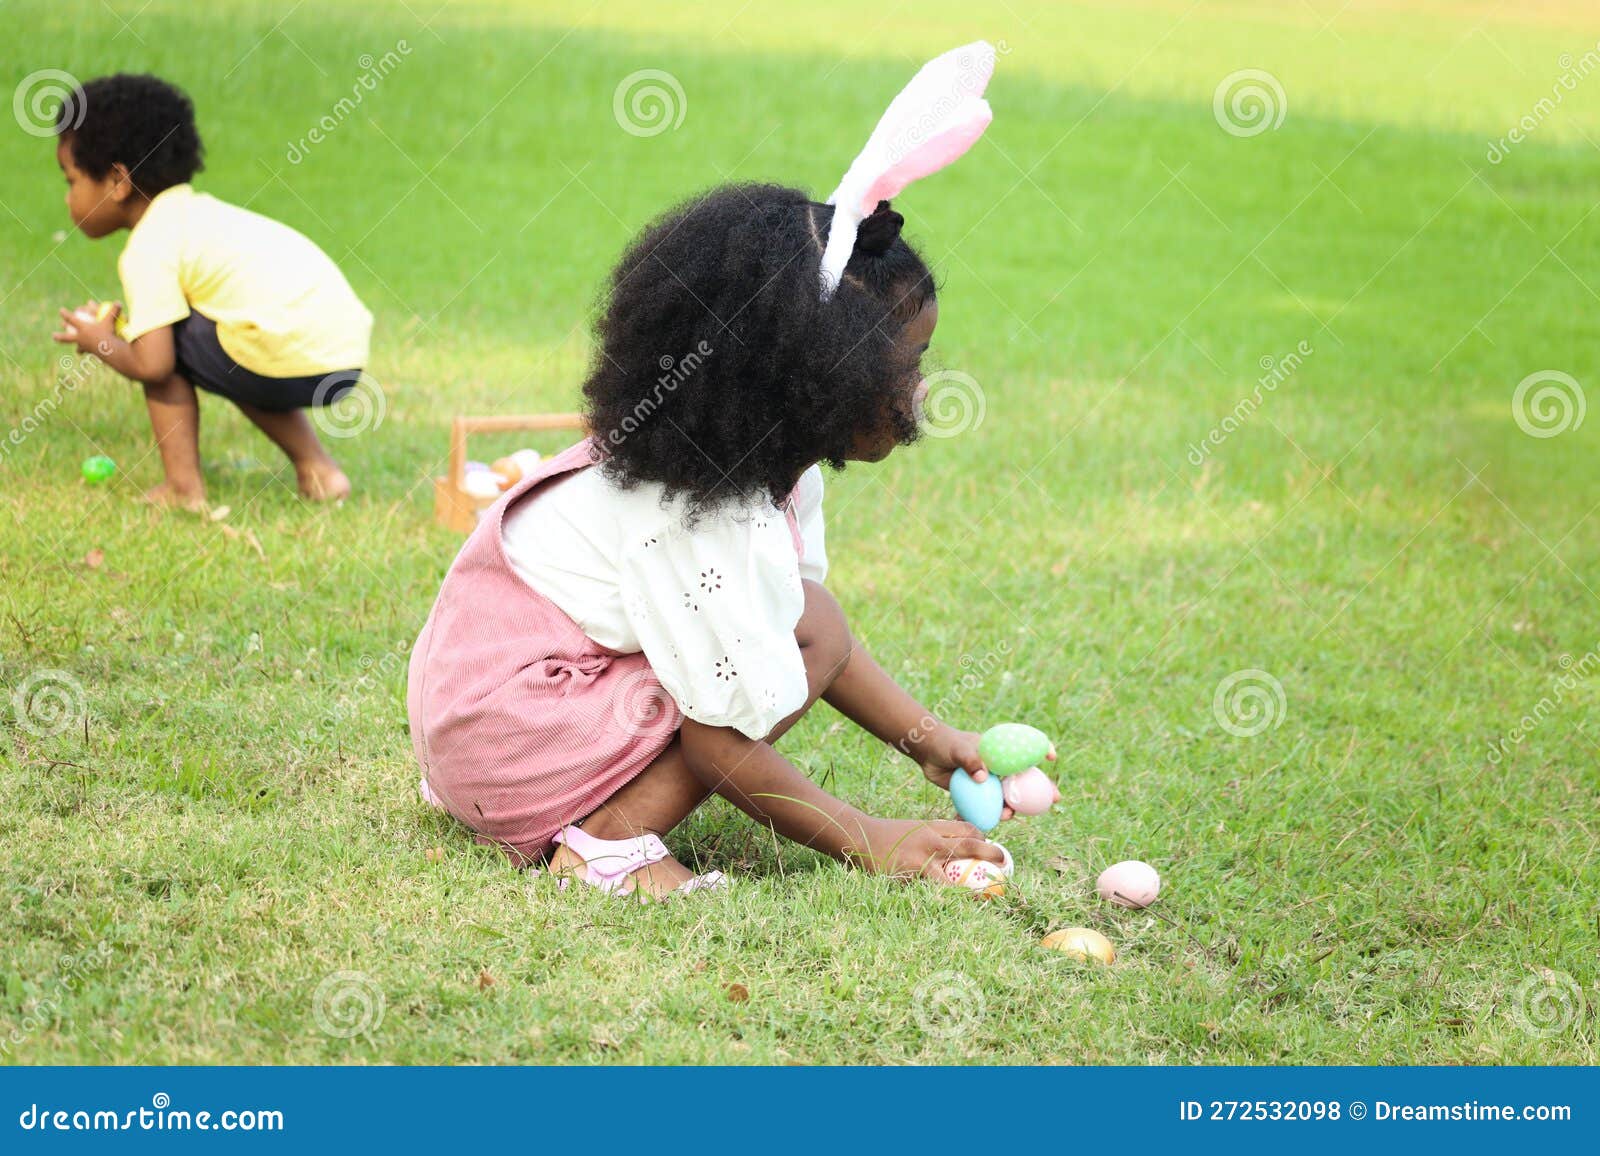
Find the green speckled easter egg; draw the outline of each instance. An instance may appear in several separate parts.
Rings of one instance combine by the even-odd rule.
[[[1003,777],[1022,772],[1045,761],[1052,748],[1051,739],[1038,729],[1024,724],[1006,723],[991,727],[981,736],[978,749],[980,756],[991,773]]]

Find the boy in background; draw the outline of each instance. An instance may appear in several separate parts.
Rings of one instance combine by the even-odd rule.
[[[180,90],[152,75],[115,75],[86,82],[63,104],[57,119],[57,160],[67,182],[66,205],[76,227],[95,239],[130,230],[118,267],[125,303],[89,304],[78,311],[60,310],[64,326],[53,338],[94,356],[142,386],[166,479],[144,495],[154,503],[203,510],[205,490],[200,468],[198,388],[229,399],[286,454],[294,465],[301,494],[315,501],[338,501],[351,493],[350,481],[322,445],[304,410],[332,403],[354,386],[368,360],[372,318],[335,264],[317,245],[289,226],[199,192],[187,183],[204,165],[192,104]]]

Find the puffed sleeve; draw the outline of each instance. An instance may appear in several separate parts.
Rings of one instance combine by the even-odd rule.
[[[820,466],[814,464],[802,474],[794,493],[796,517],[804,548],[804,555],[800,567],[801,578],[823,583],[828,569],[822,508],[824,485]]]
[[[654,673],[688,718],[707,725],[733,727],[751,739],[762,739],[779,721],[804,705],[808,689],[803,661],[793,633],[803,610],[800,570],[790,531],[782,514],[770,508],[751,514],[707,518],[692,528],[675,519],[650,536],[625,544],[618,573],[624,610]]]

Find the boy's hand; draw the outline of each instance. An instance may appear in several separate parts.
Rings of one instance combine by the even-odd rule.
[[[851,862],[867,870],[902,878],[922,877],[946,883],[944,866],[953,859],[976,858],[1000,865],[1004,862],[1004,855],[998,846],[985,840],[977,828],[965,822],[952,820],[902,820],[872,819],[864,829],[866,847],[850,851]]]
[[[82,352],[103,356],[111,347],[111,342],[117,337],[115,326],[121,311],[121,304],[116,302],[99,303],[91,300],[76,311],[64,309],[59,310],[63,328],[52,335],[55,342],[74,344]]]

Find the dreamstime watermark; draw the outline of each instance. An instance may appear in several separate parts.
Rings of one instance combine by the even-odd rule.
[[[1314,351],[1309,342],[1301,340],[1291,352],[1280,357],[1263,356],[1258,363],[1263,372],[1251,394],[1240,399],[1229,413],[1198,442],[1189,444],[1187,458],[1194,467],[1202,466],[1213,450],[1221,446],[1226,439],[1244,425],[1264,403],[1266,396],[1273,393],[1293,375]]]
[[[612,689],[610,713],[613,726],[624,734],[638,736],[658,731],[664,717],[671,713],[674,701],[649,666],[642,666],[617,680]]]
[[[1511,404],[1512,416],[1520,429],[1527,435],[1541,439],[1554,437],[1580,427],[1586,414],[1586,396],[1579,382],[1569,374],[1554,370],[1543,370],[1527,376],[1514,389]]]
[[[218,1111],[171,1108],[173,1098],[167,1093],[158,1091],[151,1097],[150,1106],[124,1110],[75,1106],[70,1109],[32,1103],[18,1115],[18,1124],[24,1131],[53,1132],[144,1132],[267,1131],[282,1132],[285,1128],[284,1114],[280,1109],[229,1108]]]
[[[595,1032],[591,1041],[602,1046],[613,1048],[618,1048],[644,1026],[648,1019],[657,1013],[658,1007],[653,999],[645,997],[632,1004],[624,1018]]]
[[[392,73],[413,50],[408,41],[399,38],[394,47],[379,57],[364,52],[356,60],[361,71],[348,96],[343,96],[316,122],[297,140],[287,142],[286,158],[291,165],[297,165],[307,157],[313,147],[323,142],[347,120],[363,102],[367,93],[375,91],[379,83]]]
[[[1225,76],[1214,91],[1213,114],[1218,125],[1230,135],[1242,138],[1253,137],[1280,127],[1286,118],[1288,107],[1287,96],[1281,83],[1272,73],[1259,69],[1242,69]]]
[[[934,438],[950,438],[978,428],[986,416],[986,395],[974,377],[961,371],[948,369],[938,371],[926,377],[916,394],[915,407],[917,420],[923,433]]]
[[[918,1025],[925,1034],[940,1039],[952,1038],[968,1033],[980,1023],[986,1014],[987,1000],[979,984],[965,972],[945,970],[928,977],[918,984],[913,993],[913,1011]]]
[[[384,992],[373,978],[362,972],[343,970],[331,973],[320,982],[313,995],[312,1014],[318,1029],[331,1038],[349,1039],[359,1036],[371,1037],[381,1025],[386,1007]]]
[[[1281,681],[1265,670],[1250,668],[1231,673],[1217,685],[1212,702],[1213,716],[1224,731],[1237,737],[1252,738],[1281,725],[1286,713],[1286,696]]]
[[[18,84],[13,95],[13,114],[18,125],[29,135],[45,138],[76,129],[82,124],[86,111],[79,82],[71,73],[57,69],[42,69],[29,74]]]
[[[1570,654],[1563,654],[1558,661],[1564,673],[1552,678],[1549,691],[1519,721],[1497,740],[1489,744],[1487,759],[1490,764],[1498,765],[1514,746],[1518,746],[1553,713],[1565,701],[1566,696],[1600,667],[1600,643],[1575,661]]]
[[[12,705],[18,725],[29,734],[42,738],[53,737],[81,723],[87,714],[87,698],[83,685],[69,673],[55,669],[43,669],[32,672],[15,687],[12,697]]]
[[[90,377],[99,360],[92,354],[62,355],[58,363],[61,372],[52,391],[38,402],[0,441],[0,460],[11,454],[50,419],[66,397],[75,391]]]
[[[85,978],[104,969],[114,954],[108,942],[101,940],[86,952],[61,955],[56,962],[55,972],[43,995],[23,1005],[21,1017],[0,1040],[0,1055],[11,1057],[13,1047],[22,1047],[41,1029],[66,1020],[68,1015],[63,1001],[74,993]]]
[[[652,137],[677,128],[682,124],[687,112],[687,97],[682,85],[672,73],[659,69],[644,69],[633,72],[620,81],[613,93],[613,113],[616,123],[628,134],[638,137]]]
[[[291,747],[291,756],[301,760],[313,746],[313,740],[323,733],[342,733],[345,722],[358,714],[365,704],[364,694],[375,685],[393,688],[404,674],[411,645],[409,641],[402,640],[379,658],[364,653],[356,660],[361,672],[354,680],[340,679],[341,690],[330,707],[314,726],[308,728]]]
[[[1586,1005],[1584,993],[1578,982],[1566,972],[1542,969],[1538,973],[1527,976],[1515,991],[1513,998],[1513,1014],[1519,1025],[1527,1034],[1546,1039],[1553,1038],[1569,1030],[1582,1014]]]
[[[896,746],[904,754],[912,757],[912,749],[929,737],[940,725],[940,720],[952,714],[968,692],[983,687],[987,678],[1002,667],[1004,660],[1012,653],[1009,641],[1001,640],[995,647],[977,659],[970,653],[963,653],[957,662],[963,673],[952,689],[939,699]]]
[[[1504,161],[1514,147],[1530,137],[1556,110],[1563,102],[1566,93],[1575,91],[1579,83],[1600,68],[1600,41],[1594,47],[1575,60],[1570,53],[1561,54],[1557,62],[1561,72],[1552,86],[1550,96],[1541,97],[1498,141],[1489,141],[1486,159],[1495,166]]]
[[[980,94],[986,86],[991,67],[986,67],[987,52],[975,53],[969,45],[957,52],[954,83],[951,89],[937,97],[916,121],[903,127],[890,142],[888,156],[892,162],[898,163],[943,128],[945,119],[968,94]],[[1006,40],[999,40],[993,48],[996,56],[1008,56],[1011,50]]]
[[[347,370],[329,374],[320,381],[313,392],[312,411],[320,428],[332,438],[350,438],[380,427],[387,413],[386,392],[380,382],[363,372]]]
[[[677,359],[665,354],[658,359],[658,366],[663,372],[658,376],[650,394],[636,402],[631,411],[622,417],[617,426],[607,432],[606,439],[613,447],[621,445],[625,439],[642,426],[673,392],[693,375],[715,351],[706,340],[700,340],[692,351]]]

